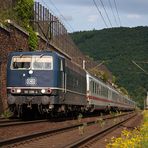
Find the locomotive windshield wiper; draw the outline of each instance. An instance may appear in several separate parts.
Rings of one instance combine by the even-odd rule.
[[[43,54],[39,56],[41,57],[39,58],[41,58],[45,55]]]
[[[21,54],[20,57],[21,59],[23,56],[23,54]]]

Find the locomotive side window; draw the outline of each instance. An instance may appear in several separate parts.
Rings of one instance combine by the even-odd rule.
[[[61,59],[60,61],[60,71],[63,71],[64,69],[63,61]]]

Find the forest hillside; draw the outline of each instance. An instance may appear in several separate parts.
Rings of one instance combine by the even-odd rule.
[[[141,107],[143,106],[143,101],[146,97],[146,93],[148,90],[148,27],[142,27],[128,28],[120,27],[122,28],[117,28],[98,30],[78,32],[71,33],[72,38],[76,44],[84,54],[89,56],[95,60],[98,61],[105,61],[105,64],[108,68],[113,74],[116,78],[116,84],[120,86],[118,87],[123,87],[128,90],[129,94],[133,100],[139,101],[138,102]]]

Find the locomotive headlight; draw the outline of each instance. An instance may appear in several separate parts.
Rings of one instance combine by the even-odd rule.
[[[21,93],[21,89],[17,89],[16,92],[17,93]]]
[[[29,73],[30,75],[33,74],[33,70],[29,70]]]
[[[45,89],[42,89],[41,92],[42,93],[44,94],[46,92]]]

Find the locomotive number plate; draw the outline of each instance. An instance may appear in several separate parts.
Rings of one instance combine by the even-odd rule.
[[[37,84],[37,82],[36,78],[27,78],[26,81],[26,85],[33,86]]]

